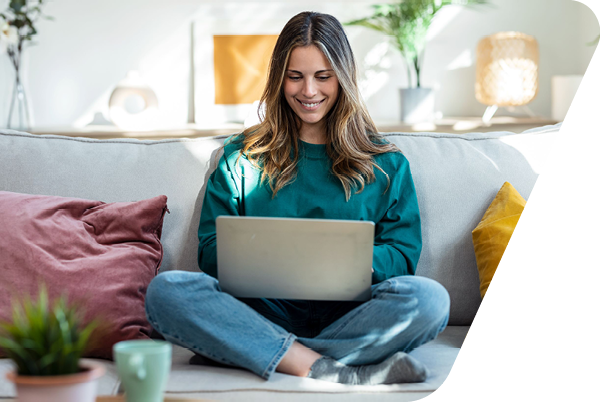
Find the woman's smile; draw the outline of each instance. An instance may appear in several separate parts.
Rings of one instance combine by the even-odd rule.
[[[313,111],[317,110],[318,108],[324,100],[324,99],[320,101],[304,101],[297,99],[296,99],[306,110]]]

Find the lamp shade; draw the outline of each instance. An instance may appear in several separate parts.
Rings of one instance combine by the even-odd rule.
[[[489,106],[493,105],[502,107],[513,106],[521,106],[528,103],[536,97],[538,90],[538,70],[539,54],[537,40],[531,36],[517,32],[501,32],[482,38],[477,47],[476,72],[476,97],[479,102]]]

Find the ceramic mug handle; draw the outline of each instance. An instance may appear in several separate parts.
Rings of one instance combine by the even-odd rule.
[[[135,353],[130,357],[128,362],[130,367],[135,374],[134,374],[137,379],[142,380],[146,379],[146,370],[144,366],[144,359],[145,361],[143,354]]]

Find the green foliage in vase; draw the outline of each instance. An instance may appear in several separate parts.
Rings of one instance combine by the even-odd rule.
[[[5,49],[16,71],[20,69],[21,55],[25,42],[31,42],[37,31],[35,26],[39,18],[44,18],[52,21],[53,18],[42,13],[42,7],[45,0],[10,0],[8,8],[0,13],[0,50]]]
[[[421,59],[426,42],[426,36],[432,22],[437,13],[443,8],[450,5],[458,5],[467,7],[488,4],[488,0],[402,0],[387,4],[373,5],[374,13],[368,17],[347,22],[346,25],[363,26],[380,32],[392,38],[394,46],[399,50],[407,65],[408,82],[409,86],[413,86],[413,81],[420,88]],[[414,69],[415,80],[412,79],[411,68]]]
[[[34,25],[38,18],[42,17],[51,20],[53,18],[42,13],[43,0],[11,0],[8,7],[4,12],[0,13],[0,17],[10,26],[15,28],[18,32],[21,41],[32,40],[37,31]]]
[[[7,356],[16,363],[18,375],[39,376],[48,376],[72,374],[79,372],[79,360],[88,345],[92,333],[98,325],[95,321],[84,327],[81,326],[82,318],[76,307],[68,304],[65,296],[61,296],[51,306],[46,288],[42,287],[37,301],[33,301],[28,296],[20,302],[13,302],[11,321],[0,323],[0,347]]]

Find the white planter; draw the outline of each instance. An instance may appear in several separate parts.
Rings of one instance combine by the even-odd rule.
[[[95,402],[97,391],[97,381],[103,375],[105,371],[104,367],[100,364],[82,360],[81,365],[84,371],[74,374],[59,376],[23,376],[17,375],[15,371],[7,373],[7,378],[16,385],[18,401],[21,402]]]
[[[434,110],[435,104],[434,89],[418,87],[419,88],[401,88],[400,91],[401,117],[401,121],[407,124],[413,124],[427,122],[432,122],[434,118]]]

